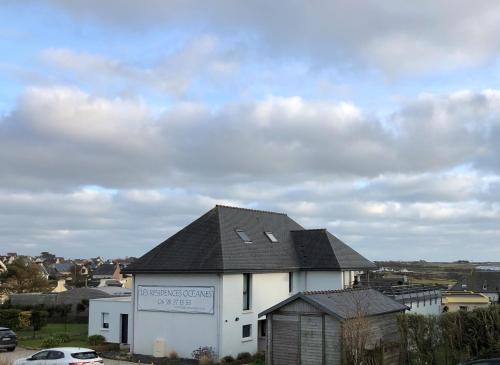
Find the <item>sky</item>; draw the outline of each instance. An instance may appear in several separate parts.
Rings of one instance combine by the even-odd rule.
[[[140,256],[217,204],[284,212],[307,228],[325,228],[371,260],[451,260],[500,261],[500,2],[487,0],[479,2],[456,0],[405,2],[393,0],[337,1],[252,1],[78,0],[6,1],[0,6],[0,251],[34,255],[44,250],[71,258]]]

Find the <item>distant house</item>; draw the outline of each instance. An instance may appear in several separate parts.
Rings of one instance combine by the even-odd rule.
[[[357,331],[352,326],[363,327],[359,339],[363,336],[366,343],[364,348],[368,350],[373,349],[379,346],[383,357],[383,364],[399,364],[399,336],[397,318],[397,314],[405,311],[407,307],[373,289],[346,289],[348,290],[300,292],[264,311],[259,313],[259,317],[266,316],[267,326],[267,340],[266,365],[330,364],[334,365],[341,364],[342,354],[344,344],[342,340],[344,335],[349,335],[348,331]]]
[[[447,291],[443,293],[442,300],[442,312],[468,311],[475,310],[473,309],[488,307],[490,304],[490,299],[486,295],[479,293],[475,293],[471,291]]]
[[[48,270],[46,268],[43,263],[37,263],[37,264],[39,268],[40,273],[43,278],[48,279],[50,275],[49,274]]]
[[[57,277],[67,277],[72,275],[74,271],[74,264],[70,262],[65,262],[63,263],[57,263],[52,265],[50,269],[50,274]]]
[[[6,265],[0,260],[0,273],[8,272],[6,271],[8,270]]]
[[[109,263],[105,263],[100,266],[93,272],[92,277],[94,279],[114,279],[118,281],[120,281],[122,277],[121,274],[121,269],[119,264]]]
[[[475,293],[480,293],[485,295],[489,298],[492,303],[499,303],[500,283],[500,272],[492,270],[479,270],[475,269],[477,270],[472,271],[470,275],[463,278],[454,286],[453,286],[451,290],[458,291],[463,290],[467,291],[471,291]]]

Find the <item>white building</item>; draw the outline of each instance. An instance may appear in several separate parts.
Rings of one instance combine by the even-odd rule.
[[[116,343],[129,343],[129,336],[132,318],[132,303],[130,295],[129,297],[107,298],[91,299],[89,302],[89,313],[93,313],[89,317],[89,326],[88,335],[101,335],[105,337],[107,342]]]
[[[265,347],[265,318],[259,318],[257,314],[300,291],[344,289],[351,286],[359,280],[358,276],[362,271],[375,268],[374,264],[362,256],[324,229],[306,230],[284,214],[221,206],[217,206],[128,266],[124,272],[133,274],[133,288],[129,342],[133,353],[163,356],[174,350],[182,357],[191,357],[191,352],[201,346],[211,346],[218,356],[235,355],[241,352],[253,353]],[[106,313],[118,313],[118,309],[98,307],[104,301],[93,301],[90,315],[92,324]],[[118,330],[109,328],[110,333]]]

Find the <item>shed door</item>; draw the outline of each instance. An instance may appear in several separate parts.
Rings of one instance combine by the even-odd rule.
[[[273,344],[272,349],[273,365],[299,365],[299,323],[298,316],[273,316],[272,330]]]

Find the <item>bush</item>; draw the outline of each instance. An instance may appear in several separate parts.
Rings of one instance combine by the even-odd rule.
[[[237,360],[240,361],[244,361],[248,362],[252,361],[252,355],[248,352],[242,352],[237,355]]]
[[[31,312],[31,323],[34,331],[38,331],[42,328],[47,324],[48,312],[44,310],[34,310],[32,311]]]
[[[179,359],[178,353],[174,350],[170,352],[168,358],[169,356],[169,359],[175,360]]]
[[[42,348],[48,348],[57,347],[62,345],[62,343],[59,338],[53,337],[55,336],[51,336],[44,339],[43,339],[41,344]]]
[[[227,365],[235,363],[235,359],[232,356],[228,355],[230,356],[225,356],[220,360],[220,364],[223,365]]]
[[[192,352],[192,354],[191,354],[194,359],[201,360],[202,356],[210,359],[213,360],[216,358],[215,352],[213,348],[208,346],[203,346],[205,347],[200,347]]]
[[[213,358],[209,355],[203,354],[205,355],[201,355],[199,359],[199,365],[213,365],[214,363],[214,362]]]
[[[67,334],[65,333],[62,333],[54,335],[54,338],[58,339],[61,343],[66,343],[71,341],[71,337]]]
[[[106,342],[106,340],[104,336],[100,335],[92,335],[88,337],[87,341],[89,345],[97,346],[102,345]]]
[[[264,362],[265,360],[265,352],[263,351],[259,351],[252,356],[252,360],[255,361],[259,361]]]
[[[22,329],[29,327],[30,325],[31,312],[27,311],[23,311],[19,309],[2,309],[0,312],[0,325],[8,327],[16,331]]]

